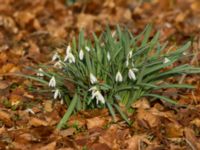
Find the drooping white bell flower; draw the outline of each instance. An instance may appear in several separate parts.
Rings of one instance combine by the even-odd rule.
[[[128,74],[129,79],[134,80],[136,80],[136,77],[134,71],[131,69],[129,69]]]
[[[79,53],[79,56],[80,60],[83,60],[84,56],[84,53],[82,49],[81,49]]]
[[[70,52],[69,52],[64,59],[64,61],[68,61],[70,63],[75,63],[75,59],[74,55]]]
[[[71,46],[69,44],[66,49],[66,55],[70,53],[71,53]]]
[[[110,61],[111,57],[109,52],[108,51],[107,56],[108,61]]]
[[[49,87],[55,87],[56,85],[56,81],[54,76],[50,79],[49,83]]]
[[[61,98],[61,94],[59,89],[55,89],[54,91],[53,89],[54,95],[54,99]]]
[[[93,84],[97,83],[97,79],[91,72],[90,75],[90,80],[91,84]]]
[[[44,72],[42,68],[39,68],[37,74],[36,75],[40,77],[43,77],[44,76],[43,72]]]
[[[52,60],[52,61],[56,61],[56,60],[60,59],[60,57],[57,52],[53,55]]]
[[[128,59],[132,58],[132,56],[133,52],[131,51],[129,52],[127,58],[128,56]]]
[[[122,82],[123,80],[122,73],[121,75],[120,71],[118,71],[115,78],[116,82]]]
[[[101,91],[95,91],[97,92],[93,92],[92,95],[92,99],[96,98],[97,101],[96,102],[98,105],[99,101],[104,104],[105,102],[105,100],[103,96],[100,92]]]
[[[62,69],[63,66],[61,61],[60,60],[58,61],[54,64],[54,67],[61,69]]]
[[[90,52],[90,48],[87,46],[84,48],[89,52]]]
[[[171,60],[166,57],[165,56],[163,63],[165,64],[171,61]]]

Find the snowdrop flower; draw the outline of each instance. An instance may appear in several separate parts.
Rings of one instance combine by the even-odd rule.
[[[54,99],[61,98],[61,94],[59,89],[53,90],[54,92]]]
[[[64,61],[68,61],[70,63],[75,63],[75,59],[74,55],[70,52],[69,52],[64,59]]]
[[[54,76],[50,79],[49,83],[49,87],[55,87],[56,85],[56,81]]]
[[[71,54],[71,47],[72,46],[68,45],[66,50],[66,54],[67,56],[70,52]]]
[[[107,56],[108,61],[110,61],[111,57],[109,52],[108,51]]]
[[[25,112],[30,113],[34,115],[35,113],[32,109],[28,108],[25,110]]]
[[[90,88],[89,91],[92,91],[92,93],[98,90],[96,86],[94,86]]]
[[[163,62],[164,64],[170,62],[171,60],[165,57]]]
[[[60,59],[60,57],[57,52],[53,55],[52,60],[53,61],[54,61],[58,59]]]
[[[81,49],[79,53],[79,56],[80,60],[83,60],[84,56],[84,53],[82,49]]]
[[[87,46],[84,48],[89,52],[90,52],[90,48]]]
[[[61,61],[57,61],[54,65],[54,67],[61,69],[62,69],[62,62]]]
[[[103,96],[100,92],[101,91],[97,91],[93,93],[92,94],[92,99],[96,98],[97,102],[98,105],[99,101],[104,104],[105,102],[105,100]]]
[[[136,77],[134,71],[131,69],[129,69],[128,73],[129,79],[136,80]]]
[[[132,56],[133,52],[131,50],[128,54],[128,56],[127,56],[129,59],[133,57]]]
[[[38,69],[39,73],[38,71],[36,75],[40,77],[43,77],[45,75],[41,72],[44,72],[42,68],[40,68]]]
[[[123,80],[123,78],[120,72],[121,71],[118,71],[115,78],[116,82],[122,82]]]
[[[90,80],[91,84],[97,83],[97,79],[91,72],[90,74]]]

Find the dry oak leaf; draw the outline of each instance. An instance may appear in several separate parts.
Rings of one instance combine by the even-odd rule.
[[[195,125],[200,128],[200,119],[198,118],[196,118],[190,122],[190,124]]]
[[[184,130],[182,126],[180,124],[176,123],[169,123],[167,124],[166,125],[166,133],[167,137],[171,138],[175,138],[182,137],[183,136],[183,132]]]
[[[191,148],[191,149],[195,150],[199,150],[200,148],[200,140],[198,139],[197,138],[195,135],[194,131],[191,129],[186,127],[184,130],[185,137],[186,141]]]
[[[147,122],[150,127],[155,127],[159,125],[160,121],[159,122],[159,117],[153,114],[150,110],[146,110],[141,108],[142,109],[138,109],[136,118],[138,121],[139,122],[145,122],[143,121]]]
[[[47,112],[52,112],[53,110],[52,104],[53,106],[52,100],[45,100],[44,103],[44,110]]]
[[[146,109],[150,108],[150,106],[149,101],[145,98],[141,98],[141,99],[137,101],[131,105],[133,108],[141,108]]]
[[[145,136],[146,135],[134,135],[134,136],[125,141],[125,145],[126,143],[128,145],[126,149],[129,150],[140,150],[140,144],[143,138],[144,140]]]
[[[10,114],[2,110],[0,110],[0,120],[4,122],[5,124],[10,125],[12,124],[11,118]]]
[[[38,150],[56,150],[56,142],[54,142],[56,141],[52,142],[44,146],[39,148]]]
[[[119,149],[119,144],[117,142],[117,138],[120,138],[118,137],[117,137],[117,133],[118,129],[117,125],[112,125],[111,127],[107,129],[105,133],[99,137],[99,143],[104,143],[110,147],[110,148],[115,149]]]
[[[74,134],[76,130],[75,128],[70,128],[60,131],[59,132],[60,135],[64,137],[70,136]]]
[[[38,119],[40,118],[32,117],[29,122],[30,125],[35,127],[42,126],[47,126],[48,124],[48,122],[44,120]]]
[[[96,128],[100,127],[101,128],[106,122],[105,118],[99,117],[93,117],[95,118],[91,118],[86,120],[86,124],[88,129]]]

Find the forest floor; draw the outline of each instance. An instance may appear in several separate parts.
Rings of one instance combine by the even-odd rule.
[[[149,2],[140,3],[133,0],[101,0],[103,1],[91,0],[81,1],[70,6],[66,6],[63,1],[59,0],[0,0],[0,149],[33,150],[80,150],[109,150],[113,149],[146,150],[196,150],[200,149],[200,75],[186,76],[182,76],[178,81],[195,85],[196,89],[183,91],[175,89],[163,90],[163,94],[167,95],[175,99],[181,103],[187,104],[188,108],[180,108],[163,103],[159,100],[153,103],[149,103],[146,99],[139,100],[135,105],[136,112],[130,117],[133,121],[132,127],[129,126],[122,120],[112,124],[111,117],[106,109],[98,110],[85,111],[71,117],[68,123],[68,127],[60,131],[56,130],[56,125],[62,117],[66,110],[65,106],[58,101],[54,101],[51,93],[46,94],[34,92],[40,85],[36,82],[27,79],[9,75],[18,72],[29,74],[34,73],[26,70],[26,66],[36,66],[40,64],[48,64],[56,48],[63,50],[71,39],[78,34],[81,28],[84,28],[88,37],[90,37],[92,32],[101,33],[108,24],[112,30],[117,24],[128,27],[130,31],[136,34],[143,30],[146,25],[150,23],[153,24],[153,30],[161,32],[160,41],[163,42],[169,41],[169,46],[180,45],[189,40],[192,40],[192,45],[188,51],[195,54],[184,61],[199,67],[200,57],[200,0],[153,0]]]

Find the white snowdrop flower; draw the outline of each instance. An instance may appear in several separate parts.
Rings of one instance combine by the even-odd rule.
[[[44,76],[43,72],[44,72],[42,68],[39,68],[37,74],[36,75],[40,77],[43,77]]]
[[[79,53],[79,56],[80,60],[83,60],[84,56],[84,53],[82,49],[81,49]]]
[[[75,63],[75,59],[74,55],[70,52],[69,52],[64,59],[64,61],[68,61],[70,63]]]
[[[56,85],[56,81],[54,76],[50,79],[49,83],[49,87],[55,87]]]
[[[28,108],[25,110],[25,112],[30,113],[34,115],[35,113],[32,109]]]
[[[183,52],[183,55],[186,56],[187,54],[187,52]]]
[[[118,71],[115,78],[116,82],[122,82],[123,80],[123,78],[120,72],[121,71]]]
[[[87,46],[84,48],[89,52],[90,52],[90,48]]]
[[[108,61],[110,61],[111,57],[109,52],[108,51],[107,56]]]
[[[93,92],[98,90],[96,86],[94,86],[90,88],[90,89],[88,90]]]
[[[97,79],[91,72],[90,74],[90,80],[91,84],[97,83]]]
[[[105,102],[105,100],[103,96],[100,92],[101,91],[97,91],[92,94],[92,99],[95,98],[96,98],[97,102],[98,105],[99,101],[104,104]]]
[[[55,89],[57,90],[53,90],[54,94],[54,99],[61,98],[61,94],[59,89]]]
[[[66,55],[70,53],[71,53],[71,46],[69,44],[66,49]]]
[[[132,69],[129,69],[128,74],[129,79],[134,80],[136,80],[136,77],[134,71],[136,70]]]
[[[133,52],[131,50],[128,54],[128,56],[127,56],[129,59],[133,57],[132,56]]]
[[[62,67],[62,62],[61,61],[57,61],[54,65],[54,67],[61,69],[62,69],[63,65]]]
[[[114,37],[116,35],[116,31],[114,31],[111,33],[112,37]]]
[[[60,57],[57,52],[53,55],[52,60],[53,61],[54,61],[58,59],[60,59]]]
[[[164,64],[170,62],[171,60],[165,57],[163,62]]]

